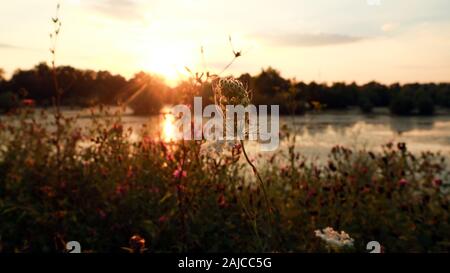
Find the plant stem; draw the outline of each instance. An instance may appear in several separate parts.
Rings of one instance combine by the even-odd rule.
[[[272,207],[270,204],[265,187],[265,185],[257,169],[253,163],[250,160],[245,149],[244,142],[243,140],[240,140],[240,142],[244,156],[247,162],[252,168],[252,169],[258,180],[262,189],[264,198],[266,203],[267,208],[270,216],[272,215]]]
[[[186,213],[184,203],[184,197],[182,185],[182,175],[184,167],[184,164],[186,160],[186,152],[184,142],[183,140],[182,145],[183,156],[179,171],[179,174],[177,182],[177,195],[178,203],[179,215],[179,219],[181,223],[181,236],[182,236],[181,240],[183,243],[183,248],[185,248],[181,251],[187,251],[188,249],[188,244],[187,240],[188,238],[187,234],[186,217]]]

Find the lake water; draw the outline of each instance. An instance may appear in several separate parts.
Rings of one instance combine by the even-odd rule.
[[[387,115],[370,116],[354,113],[337,112],[335,113],[327,113],[315,115],[308,115],[292,119],[288,118],[282,119],[288,124],[296,124],[300,151],[307,155],[322,157],[326,155],[332,147],[338,144],[353,148],[364,148],[374,150],[381,150],[381,145],[391,142],[406,142],[409,150],[413,152],[427,151],[440,152],[445,156],[450,158],[450,116],[420,117],[398,117]]]
[[[408,117],[397,117],[384,114],[380,115],[368,116],[352,111],[339,111],[335,112],[326,112],[315,114],[308,114],[301,116],[280,116],[280,125],[286,124],[290,129],[295,129],[297,140],[297,149],[304,155],[310,158],[324,159],[334,145],[342,145],[352,148],[364,148],[374,150],[381,150],[381,145],[391,142],[406,142],[409,150],[414,152],[427,151],[440,152],[450,159],[450,115],[439,115],[431,117],[422,117],[418,116]],[[135,133],[132,137],[138,137],[138,131],[145,123],[152,136],[168,140],[173,134],[173,116],[169,115],[152,116],[148,117],[131,115],[129,111],[124,113],[123,120],[126,125],[132,127]],[[80,115],[80,125],[89,123],[89,110],[65,110],[64,113],[68,116]],[[281,141],[279,149],[286,149],[287,143]],[[255,151],[256,146],[249,143],[249,149]]]

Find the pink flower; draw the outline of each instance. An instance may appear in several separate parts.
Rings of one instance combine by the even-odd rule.
[[[170,153],[169,152],[166,156],[166,160],[169,161],[174,161],[174,156]]]
[[[133,169],[134,168],[130,165],[128,168],[127,173],[127,178],[131,178],[134,174]]]
[[[142,139],[142,147],[144,150],[148,149],[153,142],[153,140],[148,136],[144,136]]]
[[[437,178],[433,180],[433,183],[435,187],[440,187],[442,184],[442,180]]]
[[[78,129],[76,132],[75,130],[72,134],[72,139],[73,141],[77,141],[81,139],[82,138],[81,133]]]
[[[160,140],[159,143],[161,147],[162,150],[165,151],[167,150],[167,147],[165,143],[163,142],[165,141]]]
[[[147,136],[143,136],[142,140],[145,144],[149,144],[153,141],[152,140],[149,136],[145,135]]]
[[[349,177],[348,175],[349,182],[354,183],[356,182],[356,180],[355,176],[350,175]]]
[[[365,174],[368,172],[368,168],[366,167],[362,167],[361,170],[362,173]]]
[[[187,176],[187,172],[183,170],[179,169],[176,169],[173,173],[173,175],[174,177],[180,179],[178,178],[183,178]]]
[[[397,144],[398,149],[404,152],[406,151],[406,144],[401,142]]]
[[[122,124],[118,123],[116,123],[112,126],[111,130],[111,134],[112,133],[122,134],[123,130],[123,128]]]
[[[308,191],[307,198],[309,199],[315,196],[317,192],[316,191],[315,189],[311,189]]]
[[[226,198],[225,198],[224,194],[220,194],[217,200],[219,207],[223,208],[227,206]]]
[[[162,216],[158,219],[159,224],[160,223],[164,223],[167,222],[168,218],[168,217],[164,215]]]
[[[403,179],[400,179],[398,183],[399,183],[400,186],[407,186],[405,185],[409,184],[409,180],[408,182],[405,178],[401,178]]]
[[[177,191],[180,193],[184,192],[186,189],[187,188],[183,185],[180,184],[176,185]]]
[[[159,193],[160,191],[161,190],[157,187],[151,187],[153,188],[149,188],[148,191],[148,192],[153,193]]]
[[[129,188],[125,185],[118,184],[116,187],[115,192],[118,195],[123,195],[127,193],[128,189]]]
[[[107,216],[105,212],[101,209],[97,209],[98,214],[101,219],[106,219]]]
[[[288,175],[289,168],[287,166],[283,166],[281,169],[281,175]]]

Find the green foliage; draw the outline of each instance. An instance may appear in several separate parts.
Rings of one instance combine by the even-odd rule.
[[[79,128],[75,119],[62,117],[59,142],[46,112],[34,112],[30,109],[22,112],[10,122],[0,122],[0,249],[5,252],[40,252],[63,251],[65,241],[79,240],[85,251],[106,252],[119,252],[145,246],[148,252],[187,251],[218,252],[228,251],[233,252],[306,252],[327,251],[320,239],[314,236],[314,231],[329,226],[346,231],[355,240],[354,251],[364,252],[367,241],[378,240],[387,252],[450,252],[449,191],[448,164],[440,155],[428,152],[412,155],[402,143],[398,147],[388,144],[378,153],[335,146],[330,153],[328,163],[320,164],[302,157],[296,151],[288,133],[286,141],[292,143],[288,150],[265,157],[258,157],[257,164],[265,181],[268,197],[275,208],[272,223],[267,222],[263,194],[254,177],[246,175],[250,172],[238,146],[220,153],[208,150],[204,141],[164,142],[149,138],[144,127],[138,140],[131,141],[132,130],[124,126],[119,116],[94,112],[90,127]],[[56,158],[55,143],[60,145],[60,158]]]

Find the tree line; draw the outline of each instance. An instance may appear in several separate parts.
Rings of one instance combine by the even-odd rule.
[[[363,85],[352,83],[335,82],[331,84],[311,82],[309,83],[283,78],[278,70],[268,67],[258,74],[253,76],[247,73],[240,75],[239,79],[252,91],[252,100],[255,105],[264,105],[276,104],[280,105],[280,112],[284,114],[300,114],[318,107],[326,109],[345,109],[351,107],[359,107],[363,113],[371,113],[374,107],[386,107],[390,109],[391,113],[399,115],[409,115],[413,114],[430,115],[434,114],[436,107],[450,108],[450,83],[433,83],[421,84],[417,83],[384,85],[373,81]],[[184,103],[192,102],[192,96],[202,96],[205,104],[213,103],[213,95],[211,84],[197,84],[194,79],[184,80],[174,87],[169,87],[161,77],[143,72],[136,73],[131,79],[112,74],[108,71],[81,70],[70,66],[61,66],[56,68],[55,75],[61,93],[61,105],[86,107],[100,104],[107,105],[128,104],[136,114],[157,114],[165,104]],[[31,69],[27,70],[20,69],[14,72],[10,79],[5,79],[0,68],[0,108],[4,111],[20,106],[23,101],[31,101],[39,106],[51,106],[55,93],[55,87],[53,71],[46,63],[40,63]]]

